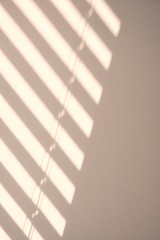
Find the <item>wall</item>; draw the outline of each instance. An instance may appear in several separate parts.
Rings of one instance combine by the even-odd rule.
[[[160,1],[152,1],[108,0],[107,2],[121,22],[119,34],[115,37],[95,14],[87,19],[89,23],[111,51],[112,57],[109,68],[105,69],[95,57],[92,51],[86,45],[77,55],[92,73],[103,90],[101,98],[98,104],[90,98],[80,83],[76,81],[72,84],[73,71],[67,68],[62,61],[28,21],[12,1],[1,0],[3,7],[22,29],[36,47],[47,62],[58,75],[93,120],[93,128],[90,134],[85,126],[83,115],[79,113],[78,118],[74,119],[65,106],[54,97],[51,92],[41,80],[41,76],[37,76],[34,69],[34,63],[29,66],[25,59],[18,51],[4,31],[1,38],[2,51],[24,78],[26,82],[65,129],[84,153],[83,165],[77,169],[62,150],[61,145],[56,142],[55,149],[50,149],[53,144],[53,140],[41,125],[41,120],[37,121],[33,113],[27,109],[24,103],[9,85],[3,75],[1,82],[2,96],[44,148],[60,167],[75,186],[75,192],[73,200],[66,201],[48,177],[47,173],[35,164],[32,158],[23,145],[23,136],[20,136],[18,141],[16,134],[20,133],[19,126],[15,124],[11,125],[12,119],[5,118],[5,109],[1,110],[2,115],[1,136],[11,153],[5,160],[2,152],[3,163],[1,178],[4,187],[23,210],[44,239],[85,240],[91,239],[130,240],[158,240],[160,236],[160,160],[160,114],[159,110],[160,100],[160,75],[159,71],[160,53],[160,32],[159,28],[160,16]],[[66,224],[62,238],[52,226],[52,214],[50,220],[46,219],[41,208],[36,217],[36,207],[7,172],[4,164],[12,160],[13,155],[29,173],[51,202],[60,212],[66,220]],[[67,23],[63,20],[49,1],[35,1],[36,3],[54,25],[58,28],[60,32],[75,51],[81,40],[71,29]],[[8,211],[2,210],[1,218],[3,228],[11,239],[28,239],[25,230],[15,224],[13,219],[9,216],[10,210],[7,206]],[[85,1],[72,0],[74,4],[85,17],[90,8]],[[70,153],[74,161],[79,156],[74,154],[74,150],[71,146]],[[16,83],[17,79],[10,78],[12,83]],[[66,150],[69,143],[65,142]],[[36,240],[41,239],[35,235]],[[25,48],[25,43],[20,43]]]

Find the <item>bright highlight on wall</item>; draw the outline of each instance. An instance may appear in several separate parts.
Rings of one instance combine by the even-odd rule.
[[[78,144],[78,140],[71,136],[70,132],[64,125],[66,115],[69,116],[71,123],[75,125],[79,132],[84,138],[88,139],[91,135],[94,124],[94,120],[84,103],[73,93],[72,86],[77,82],[79,88],[95,106],[100,103],[103,90],[102,86],[90,67],[81,58],[80,52],[88,49],[94,57],[91,61],[96,61],[102,66],[103,72],[109,69],[113,56],[112,52],[88,21],[90,17],[98,16],[100,20],[109,30],[114,37],[117,37],[121,26],[121,22],[114,12],[106,2],[102,0],[84,0],[90,6],[85,18],[81,12],[76,6],[73,1],[66,1],[46,0],[46,3],[53,7],[79,40],[79,44],[76,50],[64,37],[62,32],[58,29],[39,5],[39,1],[33,0],[13,0],[4,2],[3,1],[0,9],[2,34],[7,39],[8,43],[20,57],[23,61],[16,65],[14,59],[8,55],[4,47],[0,56],[2,80],[2,95],[0,95],[0,115],[2,122],[18,143],[20,148],[23,148],[43,176],[38,183],[34,175],[22,164],[28,160],[22,157],[20,160],[15,151],[11,150],[6,139],[2,139],[0,143],[0,155],[2,172],[4,171],[11,177],[12,181],[17,187],[32,204],[35,210],[31,215],[27,214],[26,209],[21,206],[7,187],[0,185],[0,203],[3,209],[17,226],[27,239],[38,240],[45,239],[44,229],[39,226],[34,224],[34,220],[40,217],[60,236],[63,236],[67,221],[65,214],[62,210],[57,207],[50,195],[45,192],[43,187],[49,182],[53,191],[57,191],[59,195],[68,206],[72,203],[76,189],[75,183],[69,174],[54,156],[55,149],[59,148],[69,163],[70,168],[75,168],[78,174],[82,167],[85,155],[83,147]],[[8,10],[13,7],[22,17],[28,24],[43,40],[57,57],[61,63],[59,67],[67,69],[70,74],[70,79],[62,79],[54,68],[36,45],[31,36],[26,33],[26,28],[15,19],[13,12]],[[15,97],[22,105],[24,110],[29,113],[28,118],[29,120],[31,115],[36,123],[35,128],[40,127],[44,131],[48,138],[52,140],[47,149],[26,122],[23,117],[23,113],[19,114],[16,110],[16,106],[10,102],[8,97],[9,91],[11,91]],[[48,95],[52,97],[53,101],[57,103],[60,109],[58,116],[54,110],[39,96],[40,89],[32,87],[32,83],[36,81],[37,86],[44,86]],[[0,227],[0,239],[12,239],[11,232]],[[21,66],[28,69],[37,76],[38,80],[30,79],[29,75],[24,73],[20,70]],[[3,85],[10,90],[5,92]]]
[[[0,229],[0,233],[1,239],[10,240],[11,240],[11,239],[8,235],[1,226]]]

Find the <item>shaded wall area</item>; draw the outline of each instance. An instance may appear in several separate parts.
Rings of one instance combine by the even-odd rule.
[[[160,73],[159,69],[160,55],[160,33],[159,29],[160,17],[160,1],[122,1],[112,0],[107,1],[121,19],[122,25],[120,33],[116,45],[111,41],[110,43],[113,48],[114,58],[110,69],[106,75],[104,91],[100,107],[97,111],[97,116],[95,120],[96,125],[87,152],[87,160],[83,169],[80,181],[80,185],[73,208],[72,216],[70,221],[74,231],[67,229],[66,234],[66,239],[72,236],[75,239],[81,239],[144,240],[158,240],[160,237],[160,230],[159,226],[160,218],[160,146],[160,94]],[[78,224],[74,219],[78,219]]]

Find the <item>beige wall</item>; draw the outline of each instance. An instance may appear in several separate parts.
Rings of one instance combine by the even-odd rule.
[[[67,228],[65,239],[84,239],[139,240],[156,240],[160,239],[160,131],[160,72],[159,68],[160,58],[160,33],[159,29],[160,17],[160,1],[146,1],[112,0],[108,2],[112,7],[120,18],[122,23],[120,34],[115,42],[110,39],[109,43],[113,50],[113,59],[110,70],[106,73],[106,77],[103,81],[104,89],[102,100],[95,116],[95,124],[93,134],[88,147],[86,160],[79,182],[79,189],[76,196],[70,221],[71,229]]]
[[[96,62],[91,60],[87,50],[82,52],[80,56],[88,67],[92,70],[103,88],[103,95],[100,103],[96,106],[83,91],[78,84],[73,87],[72,91],[92,117],[94,122],[93,131],[90,138],[86,138],[67,115],[62,120],[63,125],[83,150],[85,154],[84,164],[81,171],[77,172],[69,163],[64,153],[57,149],[53,155],[57,161],[74,183],[76,187],[76,191],[72,204],[69,206],[49,183],[43,188],[45,192],[61,212],[66,217],[67,223],[62,240],[160,240],[160,234],[160,66],[160,27],[160,0],[134,0],[108,0],[107,2],[121,20],[121,27],[119,35],[115,38],[100,22],[97,17],[92,17],[89,21],[91,25],[111,50],[113,55],[110,69],[106,71]],[[48,93],[35,74],[29,68],[17,51],[4,35],[1,39],[3,51],[19,70],[34,90],[51,110],[56,116],[62,108]],[[12,5],[10,0],[1,0],[3,5],[17,21],[36,44],[52,67],[56,69],[64,82],[70,74],[61,64],[54,54],[50,52],[48,47],[35,31],[28,24],[22,15]],[[39,140],[46,149],[51,144],[51,140],[46,133],[29,113],[23,109],[23,105],[16,97],[2,78],[2,94]],[[42,178],[42,174],[19,146],[3,122],[2,127],[2,138],[24,166],[37,182]],[[34,208],[17,186],[2,168],[2,183],[27,214],[30,216]],[[49,8],[49,1],[37,0],[38,4],[49,17],[62,30],[64,26],[64,34],[74,49],[79,39],[71,37],[69,30],[63,22],[56,22],[55,11],[52,17],[53,9]],[[0,217],[4,229],[12,239],[21,240],[26,239],[21,231],[17,230],[7,215],[3,212]],[[56,232],[52,230],[40,216],[34,223],[46,240],[60,239]],[[83,1],[72,0],[81,12],[85,13],[87,5]]]

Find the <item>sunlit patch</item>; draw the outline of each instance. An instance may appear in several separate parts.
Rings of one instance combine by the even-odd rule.
[[[58,145],[62,148],[65,153],[74,165],[78,170],[82,170],[81,169],[83,162],[84,158],[84,154],[81,150],[77,145],[67,133],[64,128],[61,128],[60,131],[61,133],[58,141]]]
[[[43,240],[42,236],[40,234],[36,229],[37,228],[33,227],[31,222],[28,218],[24,211],[23,211],[12,197],[2,185],[0,185],[0,201],[2,206],[8,214],[17,225],[24,233],[27,236],[25,237],[29,237],[31,225],[34,229],[33,230],[32,238],[33,240],[37,240],[37,238],[36,238],[38,235],[38,240]],[[23,228],[25,227],[23,226],[26,220],[27,218],[27,228]]]
[[[80,84],[84,87],[89,96],[93,99],[96,104],[99,104],[102,94],[102,87],[99,83],[94,77],[93,74],[89,71],[88,71],[86,67],[82,61],[80,61],[78,62],[78,66],[75,76],[76,74],[77,79],[79,79]]]
[[[43,200],[41,204],[41,208],[40,208],[41,210],[44,214],[48,220],[56,230],[59,234],[61,236],[63,236],[64,228],[65,230],[66,221],[56,208],[54,206],[51,201],[46,197],[48,196],[43,196]]]
[[[93,124],[93,120],[87,112],[82,106],[72,93],[72,92],[68,90],[68,88],[64,85],[61,91],[61,95],[59,97],[59,102],[63,105],[65,110],[67,111],[74,121],[85,134],[88,137],[90,137],[92,130]],[[50,84],[51,86],[51,83]]]
[[[54,117],[50,111],[49,111],[41,100],[37,95],[32,89],[27,82],[10,61],[2,51],[0,58],[3,63],[3,68],[1,68],[1,73],[4,78],[11,87],[20,98],[23,103],[27,106],[32,113],[42,125],[46,130],[48,133],[51,129],[51,127],[54,121]]]
[[[66,221],[59,211],[56,208],[50,201],[36,184],[36,183],[33,179],[27,172],[25,169],[18,161],[8,148],[2,141],[1,144],[1,158],[2,164],[10,174],[25,193],[37,206],[37,202],[39,202],[38,208],[40,208],[40,209],[55,229],[62,237],[66,222]],[[63,176],[63,172],[61,171],[60,173],[60,167],[59,169],[57,164],[56,166],[57,168],[58,169],[54,168],[56,171],[56,176],[59,176],[59,180],[61,180]],[[22,223],[24,223],[24,213],[23,215],[21,210],[20,215]],[[61,187],[61,183],[59,183],[59,187]],[[5,160],[10,158],[10,161]],[[41,201],[38,201],[40,197]],[[53,171],[52,174],[54,175]],[[68,180],[67,177],[66,180]],[[52,214],[52,219],[51,217]]]
[[[41,167],[46,174],[46,175],[43,179],[42,179],[40,184],[43,185],[47,181],[46,177],[47,175],[57,189],[59,191],[69,204],[71,204],[74,196],[75,190],[75,186],[65,173],[55,161],[46,153],[45,154],[42,163]]]
[[[32,179],[25,169],[19,162],[4,143],[4,142],[1,141],[1,154],[0,152],[1,158],[1,163],[7,170],[14,179],[21,187],[25,192],[29,198],[31,198],[33,193],[33,191],[36,185],[35,181]]]
[[[61,14],[62,14],[65,19],[79,36],[82,37],[82,33],[85,43],[99,61],[102,65],[103,66],[107,69],[109,68],[112,56],[112,53],[109,48],[105,45],[103,41],[86,21],[80,13],[72,3],[73,2],[68,1],[64,1],[63,4],[59,1],[54,0],[50,0]]]
[[[1,16],[3,20],[1,25],[2,29],[7,36],[9,37],[12,42],[21,53],[23,55],[25,59],[35,71],[40,78],[47,87],[61,104],[65,104],[60,100],[62,96],[63,93],[61,92],[64,86],[64,85],[62,81],[46,61],[32,43],[18,26],[5,10],[2,7],[1,12]],[[79,104],[78,102],[76,111],[78,112],[79,116],[79,118],[75,117],[74,113],[75,109],[71,109],[72,105],[69,107],[70,111],[68,111],[68,106],[66,109],[71,117],[80,128],[86,136],[89,136],[92,128],[92,124],[93,120],[91,120],[91,118],[84,108],[82,107],[80,103]],[[85,121],[87,121],[87,125],[90,124],[89,129],[90,133],[86,132]],[[84,121],[79,121],[81,114],[85,117]],[[62,55],[65,55],[64,51]]]
[[[91,117],[89,115],[84,109],[71,92],[68,92],[66,100],[66,104],[65,108],[66,108],[68,112],[72,117],[78,124],[81,130],[85,133],[87,137],[90,137],[92,131],[93,125],[93,121]]]
[[[0,239],[4,240],[2,239],[7,240],[11,240],[11,239],[8,235],[2,228],[1,226],[0,229]]]
[[[70,177],[65,172],[64,167],[60,167],[57,160],[54,156],[54,151],[58,146],[67,157],[70,162],[76,169],[80,171],[82,167],[84,159],[84,152],[61,124],[61,120],[68,114],[80,130],[88,139],[91,135],[94,122],[90,114],[86,111],[84,103],[81,104],[72,91],[72,84],[77,81],[87,94],[96,104],[99,104],[103,90],[102,86],[91,71],[91,64],[89,68],[85,64],[80,58],[82,50],[89,49],[94,62],[99,62],[102,67],[108,69],[112,59],[112,52],[89,23],[89,18],[97,14],[101,23],[103,22],[116,38],[119,33],[121,25],[120,20],[107,3],[103,0],[85,0],[90,6],[84,17],[72,2],[67,0],[62,2],[57,0],[49,0],[60,14],[62,18],[75,33],[79,39],[79,46],[74,50],[73,48],[49,19],[40,7],[32,0],[12,0],[19,10],[30,23],[28,26],[33,27],[49,46],[61,61],[62,70],[67,67],[70,72],[70,79],[66,79],[65,84],[48,62],[25,32],[12,17],[4,7],[0,8],[2,31],[14,46],[16,51],[20,53],[24,59],[22,65],[26,61],[38,77],[39,81],[46,87],[53,97],[53,101],[57,101],[60,105],[60,111],[56,117],[27,82],[25,75],[23,76],[3,52],[0,57],[1,67],[1,72],[5,82],[14,93],[17,99],[20,99],[25,109],[29,110],[29,116],[33,116],[38,123],[42,126],[52,141],[46,150],[38,139],[32,132],[22,119],[17,113],[7,101],[7,96],[0,94],[0,116],[3,122],[22,146],[30,157],[37,165],[43,176],[37,185],[34,179],[25,168],[16,156],[3,141],[0,141],[0,160],[3,167],[8,173],[30,201],[35,205],[35,209],[29,217],[23,209],[22,209],[4,186],[0,184],[0,204],[21,231],[23,232],[27,239],[38,240],[44,240],[32,223],[34,218],[43,217],[46,222],[62,237],[66,226],[66,220],[62,213],[56,207],[46,194],[46,187],[51,186],[52,190],[57,192],[68,204],[72,203],[76,188]],[[11,240],[4,229],[0,228],[0,239]]]
[[[21,143],[24,147],[29,153],[37,164],[40,166],[42,157],[45,151],[41,144],[40,144],[31,132],[25,125],[23,122],[13,110],[10,106],[2,96],[0,96],[0,105],[1,113],[0,111],[2,121],[4,121],[4,122],[10,130],[16,137]],[[17,129],[16,127],[17,125]]]
[[[37,30],[52,48],[57,51],[57,53],[63,61],[67,64],[70,58],[73,51],[71,47],[67,44],[65,40],[57,30],[51,23],[38,6],[33,1],[29,0],[25,1],[17,0],[12,0],[23,13],[31,23]]]
[[[91,4],[94,10],[104,23],[115,37],[117,37],[119,33],[121,25],[121,21],[120,20],[111,8],[107,3],[106,1],[102,0],[85,0],[90,4]]]
[[[54,174],[50,174],[50,178],[53,183],[61,193],[66,200],[70,203],[72,201],[75,189],[74,185],[60,168],[54,161],[46,152],[45,154],[45,150],[43,147],[19,118],[16,114],[8,104],[3,97],[0,98],[1,110],[2,108],[1,114],[1,118],[13,133],[18,140],[20,141],[23,146],[28,152],[32,157],[35,162],[41,167],[43,171],[47,171],[44,167],[44,163],[42,162],[46,161],[46,166],[49,160],[49,157],[53,165],[52,170],[54,167],[55,171],[55,175],[57,175],[61,180],[62,181],[58,183],[55,179]],[[72,141],[71,140],[67,135],[63,129],[62,134],[62,139],[59,140],[60,144],[65,150],[66,153],[67,149],[68,149],[67,155],[71,156],[71,160],[79,170],[82,165],[82,161],[80,161],[81,159],[76,158],[76,159],[75,163],[71,153],[71,151],[72,147],[76,149],[76,146],[74,146]],[[74,149],[73,154],[78,157],[76,150],[75,151]],[[65,187],[65,183],[68,188],[66,191]],[[15,125],[18,126],[18,131],[15,127]],[[68,143],[64,141],[68,140]],[[42,161],[42,159],[44,155],[44,159]],[[71,143],[71,148],[70,146]]]
[[[29,0],[28,1],[14,0],[14,2],[17,6],[23,13],[31,23],[41,35],[60,58],[65,65],[66,65],[72,72],[76,57],[76,54],[61,35],[51,23],[47,17],[44,14],[38,7],[35,3]],[[93,77],[91,73],[80,59],[78,61],[78,68],[84,69],[81,75],[81,70],[77,73],[79,74],[74,73],[77,77],[77,79],[81,85],[87,92],[92,99],[97,103],[99,103],[101,97],[102,91],[102,87],[97,80]],[[64,5],[68,4],[69,1],[64,1],[62,5],[60,1],[56,1],[56,7],[60,10],[64,17],[68,19],[69,23],[72,23],[72,25],[76,23],[77,17],[75,17],[71,15],[75,13],[74,12],[70,12],[70,9],[67,10]],[[58,93],[54,87],[53,92],[54,90],[56,95]],[[78,27],[76,30],[79,29]],[[106,58],[105,61],[106,63]]]
[[[54,160],[50,172],[50,178],[51,180],[57,188],[62,194],[69,203],[71,203],[72,202],[75,190],[75,186],[74,185],[69,179],[67,176],[57,164]]]
[[[2,74],[6,80],[13,89],[25,104],[26,104],[33,114],[46,130],[56,141],[62,150],[67,156],[78,170],[80,170],[84,159],[84,155],[82,151],[74,141],[63,128],[59,125],[57,120],[54,117],[51,112],[47,109],[43,103],[27,84],[23,78],[20,74],[14,67],[11,63],[5,56],[2,52],[1,57],[4,64],[4,68],[2,68]],[[36,162],[41,159],[43,154],[45,150],[36,139],[31,132],[25,125],[21,119],[19,118],[6,101],[2,98],[1,105],[5,104],[2,109],[1,113],[4,117],[4,121],[8,126],[14,134],[24,146],[31,155]],[[58,125],[61,130],[60,134],[55,137]],[[18,131],[16,130],[14,121],[9,121],[9,118],[13,120],[17,123]],[[7,115],[11,113],[11,116]],[[50,127],[52,122],[52,128]],[[48,124],[46,123],[48,119]],[[13,82],[13,78],[15,79]],[[40,165],[40,163],[37,164]]]

